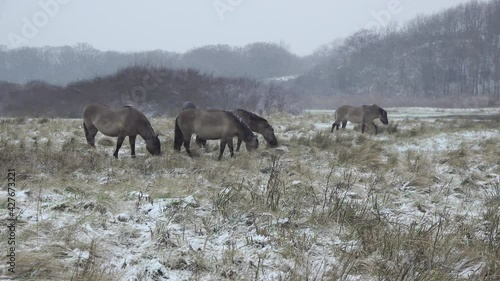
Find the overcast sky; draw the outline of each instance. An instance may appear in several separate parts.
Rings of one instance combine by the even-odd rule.
[[[34,1],[0,0],[0,45],[11,47],[21,46],[72,45],[81,42],[86,42],[101,50],[136,51],[160,49],[181,52],[197,47],[209,44],[225,44],[239,46],[254,42],[285,42],[295,54],[307,55],[323,44],[348,35],[363,27],[370,26],[379,27],[387,24],[388,20],[402,23],[420,14],[430,14],[466,1],[460,0],[283,0],[145,0],[40,0]]]

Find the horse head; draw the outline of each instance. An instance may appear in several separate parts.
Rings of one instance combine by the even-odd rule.
[[[145,140],[146,146],[146,148],[150,154],[155,155],[160,155],[161,153],[161,146],[160,141],[158,137],[158,134],[156,134]]]
[[[388,125],[388,122],[387,111],[379,107],[379,116],[380,120],[384,125]]]
[[[277,138],[276,137],[274,133],[274,130],[272,126],[268,124],[266,124],[261,131],[261,133],[268,144],[272,146],[277,146],[278,144]]]
[[[252,134],[247,140],[245,143],[246,143],[246,148],[249,152],[253,151],[257,149],[259,145],[258,138],[255,134]]]

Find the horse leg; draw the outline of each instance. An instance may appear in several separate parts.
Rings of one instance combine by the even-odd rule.
[[[135,144],[136,136],[129,136],[129,141],[131,149],[131,154],[132,158],[135,158],[136,157],[135,152]]]
[[[192,152],[190,150],[190,145],[191,137],[190,135],[189,139],[185,139],[183,143],[184,146],[187,153],[189,157],[193,157]]]
[[[361,129],[363,134],[365,130],[365,125],[367,124],[363,123],[362,122]]]
[[[125,138],[125,137],[120,136],[119,138],[118,136],[117,142],[116,149],[114,153],[113,152],[113,156],[117,159],[118,159],[118,152],[122,145]]]
[[[239,152],[241,144],[242,144],[242,141],[239,137],[237,140],[237,144],[236,151]],[[231,144],[232,147],[232,141],[230,142]]]
[[[229,148],[231,157],[234,157],[234,149],[233,144],[233,140],[232,138],[228,140],[227,143],[227,144]],[[239,141],[239,138],[238,139]]]
[[[227,141],[223,139],[221,139],[220,142],[220,153],[218,157],[219,162],[222,158],[223,153],[225,149],[225,147],[227,143]]]
[[[375,135],[377,135],[378,129],[374,122],[372,121],[371,123],[375,129]]]
[[[96,127],[94,126],[89,126],[88,128],[84,122],[83,127],[84,125],[84,130],[87,142],[87,143],[95,148],[95,137],[98,131]]]
[[[203,139],[198,136],[196,136],[196,140],[195,141],[196,143],[200,148],[205,147],[206,147],[207,140]]]
[[[333,132],[335,127],[336,127],[336,122],[335,122],[332,124],[331,133]],[[337,129],[338,131],[338,127],[337,125]]]
[[[345,129],[347,122],[347,120],[343,120],[345,121],[342,121],[342,128]]]

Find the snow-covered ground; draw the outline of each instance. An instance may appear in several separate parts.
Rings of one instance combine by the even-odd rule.
[[[441,117],[463,115],[463,116],[478,115],[489,115],[500,114],[500,108],[496,107],[488,108],[441,108],[419,107],[406,107],[402,108],[398,107],[399,108],[385,108],[391,118],[391,119],[410,118],[428,118]],[[334,114],[335,110],[305,110],[306,113],[317,114]]]
[[[96,152],[86,146],[79,120],[56,119],[41,123],[37,118],[1,123],[0,144],[24,147],[11,158],[5,150],[0,158],[5,167],[15,168],[18,176],[16,199],[18,219],[17,235],[18,275],[9,275],[2,263],[2,278],[40,280],[83,276],[107,280],[269,280],[307,279],[378,280],[369,266],[383,257],[382,250],[363,256],[367,251],[356,225],[356,219],[371,218],[373,213],[391,228],[416,226],[429,228],[444,219],[449,227],[442,231],[449,233],[470,225],[476,226],[473,243],[483,240],[486,208],[495,192],[500,192],[499,142],[500,136],[498,120],[480,120],[472,124],[457,119],[443,120],[435,117],[463,115],[495,115],[500,113],[500,108],[472,109],[388,108],[390,127],[397,125],[397,132],[361,133],[350,123],[346,129],[330,133],[333,111],[309,110],[300,115],[278,114],[266,117],[274,127],[281,144],[276,148],[261,147],[256,154],[248,154],[244,148],[232,159],[225,155],[222,161],[217,162],[217,142],[211,142],[208,151],[192,148],[197,156],[193,159],[172,150],[173,124],[172,119],[154,119],[153,124],[162,134],[164,156],[151,158],[145,151],[143,141],[137,138],[137,159],[130,159],[128,143],[123,145],[119,160],[112,159],[113,146],[102,145],[104,137],[98,136]],[[453,269],[458,279],[472,277],[486,266],[483,259],[472,260]],[[350,215],[336,216],[343,210],[342,203],[355,207],[355,220],[342,221]],[[58,160],[46,155],[46,151],[66,155],[75,159],[70,161]],[[357,261],[346,262],[346,254],[357,256]],[[344,271],[339,269],[352,263],[356,266]],[[0,200],[7,202],[7,192],[2,192]],[[370,213],[363,212],[363,207],[369,207]],[[341,211],[333,212],[338,203]],[[2,221],[9,217],[2,213]],[[5,240],[0,247],[6,248]]]

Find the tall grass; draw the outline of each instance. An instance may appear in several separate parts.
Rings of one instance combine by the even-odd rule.
[[[96,149],[88,146],[77,122],[54,119],[26,120],[7,119],[0,122],[0,166],[3,171],[14,167],[18,171],[19,211],[20,225],[18,235],[21,241],[18,278],[25,280],[120,280],[132,276],[137,279],[162,279],[174,272],[186,279],[257,280],[273,278],[288,280],[346,280],[353,278],[385,280],[497,280],[500,275],[499,215],[500,201],[497,173],[499,149],[494,139],[477,140],[475,144],[479,149],[473,149],[467,139],[457,149],[432,152],[408,149],[402,152],[396,148],[432,135],[474,130],[492,130],[484,122],[470,122],[463,126],[443,119],[444,126],[436,129],[426,123],[411,121],[392,123],[377,136],[353,130],[335,131],[310,130],[313,113],[299,122],[279,115],[278,138],[295,131],[296,135],[281,143],[285,148],[259,148],[259,152],[251,154],[243,150],[234,156],[216,162],[216,152],[199,150],[194,158],[172,151],[170,146],[173,136],[171,119],[157,119],[153,122],[165,130],[162,140],[164,155],[152,158],[138,141],[138,158],[122,157],[117,160],[111,156],[115,140],[100,137]]]

